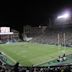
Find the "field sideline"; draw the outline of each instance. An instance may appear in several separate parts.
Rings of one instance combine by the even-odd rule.
[[[8,57],[10,57],[16,61],[20,62],[20,64],[26,66],[30,66],[34,65],[35,66],[40,64],[43,63],[47,62],[54,59],[58,58],[59,55],[63,54],[63,53],[65,49],[66,54],[71,54],[72,52],[72,48],[66,48],[59,46],[59,47],[54,45],[42,44],[32,43],[23,42],[19,43],[7,44],[0,44],[0,51],[1,51],[8,55]]]

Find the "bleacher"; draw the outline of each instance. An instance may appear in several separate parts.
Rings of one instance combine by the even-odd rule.
[[[72,72],[72,65],[62,65],[58,66],[44,67],[31,67],[19,66],[19,63],[17,63],[13,66],[7,65],[0,65],[0,72]]]
[[[38,34],[38,30],[36,33],[35,31],[35,36],[30,36],[34,38],[30,41],[33,42],[34,42],[46,44],[58,44],[58,33],[59,35],[59,44],[64,44],[64,32],[65,34],[65,44],[72,44],[72,31],[70,30],[61,31],[59,30],[49,30],[47,31],[46,29],[44,33],[39,33],[42,31],[40,30]],[[33,32],[32,31],[32,33],[33,33]],[[37,35],[36,36],[36,34],[37,34]]]

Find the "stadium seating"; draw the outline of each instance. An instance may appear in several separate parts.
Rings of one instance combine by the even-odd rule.
[[[0,65],[0,72],[72,72],[72,65],[63,65],[59,66],[45,67],[29,67],[19,66],[19,63],[17,63],[13,66],[7,65]]]
[[[32,38],[31,42],[34,42],[46,44],[58,44],[58,33],[59,35],[59,44],[62,44],[60,45],[64,44],[64,32],[65,34],[65,44],[70,44],[71,46],[72,42],[72,31],[67,29],[67,30],[64,31],[60,30],[45,30],[44,34],[43,32],[42,34],[41,29],[36,29],[38,28],[34,29],[33,28],[32,33],[30,32]],[[35,35],[35,36],[34,37],[34,35]]]

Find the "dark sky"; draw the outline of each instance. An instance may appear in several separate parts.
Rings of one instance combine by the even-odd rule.
[[[48,24],[48,19],[52,17],[53,17],[53,15],[60,11],[62,9],[68,8],[72,8],[71,3],[72,5],[72,1],[70,0],[48,0],[38,1],[40,0],[36,1],[38,0],[34,1],[36,0],[33,1],[29,0],[31,1],[22,2],[18,3],[20,2],[15,2],[14,4],[14,1],[12,5],[11,2],[7,7],[7,5],[3,7],[5,8],[1,8],[4,10],[1,10],[0,17],[0,25],[6,25],[14,27],[15,26],[19,27],[23,25],[30,24],[28,25],[33,25],[33,26],[41,24],[42,25]]]

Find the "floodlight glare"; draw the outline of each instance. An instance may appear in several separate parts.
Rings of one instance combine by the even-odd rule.
[[[57,17],[57,19],[67,19],[71,16],[70,15],[67,11],[67,13],[64,13],[64,14]]]

